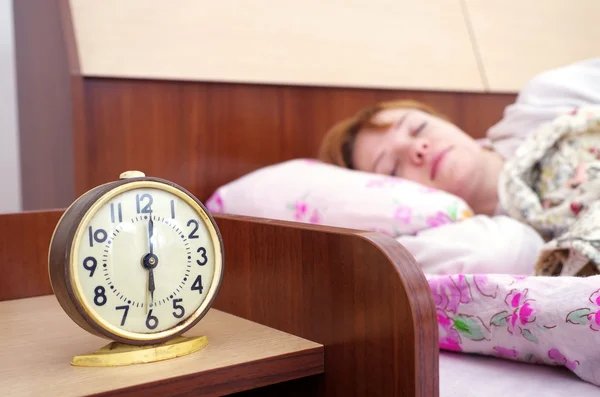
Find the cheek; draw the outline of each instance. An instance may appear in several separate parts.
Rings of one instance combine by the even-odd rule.
[[[472,154],[460,153],[454,152],[452,157],[447,159],[443,172],[439,174],[439,178],[435,182],[436,187],[460,197],[466,197],[469,193],[471,189],[473,181],[473,177],[477,172],[478,166],[478,158]]]
[[[434,181],[430,180],[429,169],[425,168],[408,166],[409,167],[403,167],[403,169],[399,176],[402,178],[415,182],[428,187],[442,188],[438,186],[439,182],[438,180]]]
[[[382,135],[368,132],[360,132],[355,139],[352,154],[352,161],[355,169],[365,171],[371,171],[371,165],[373,162],[373,154],[377,152],[378,148],[381,144]]]

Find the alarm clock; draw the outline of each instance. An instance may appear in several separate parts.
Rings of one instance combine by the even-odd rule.
[[[77,198],[66,210],[57,224],[50,243],[48,261],[51,286],[60,305],[70,318],[83,329],[95,335],[130,347],[168,343],[197,324],[209,310],[221,285],[224,267],[224,258],[222,238],[216,223],[204,205],[186,189],[170,181],[147,176],[137,171],[129,171],[122,174],[118,180],[95,187]]]

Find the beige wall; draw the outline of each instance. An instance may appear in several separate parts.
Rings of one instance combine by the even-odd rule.
[[[219,81],[465,91],[516,92],[536,73],[555,66],[599,55],[600,29],[595,28],[593,18],[600,13],[600,1],[536,0],[255,0],[174,0],[71,0],[83,73],[89,76],[110,76]]]
[[[567,64],[577,60],[600,57],[600,30],[598,26],[598,16],[600,12],[600,0],[464,0],[466,13],[473,30],[473,37],[480,56],[484,78],[490,91],[516,91],[522,87],[525,82],[538,72]]]
[[[72,0],[83,71],[88,75],[131,76],[219,81],[233,81],[351,86],[431,88],[477,90],[482,88],[459,0],[445,0],[444,11],[428,6],[440,2],[404,0],[248,0],[184,0],[169,2],[158,0]],[[440,73],[441,66],[452,73]]]

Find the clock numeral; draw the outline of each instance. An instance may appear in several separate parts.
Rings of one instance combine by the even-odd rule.
[[[206,265],[208,261],[208,257],[206,255],[206,249],[203,247],[199,247],[197,251],[197,252],[201,254],[202,261],[198,260],[196,260],[197,264],[201,266],[202,266]]]
[[[122,222],[122,207],[121,203],[117,203],[117,209],[115,212],[115,204],[111,202],[110,206],[111,216],[111,222],[114,223],[118,220],[118,222]]]
[[[194,229],[192,230],[188,236],[189,239],[196,239],[200,237],[195,233],[198,231],[199,225],[197,220],[191,219],[187,222],[187,226],[194,225]]]
[[[143,213],[151,213],[152,211],[151,206],[153,202],[153,199],[151,195],[147,193],[141,195],[137,194],[136,197],[136,206],[137,212],[138,214]],[[141,207],[142,203],[146,198],[149,201],[142,207],[144,208]]]
[[[88,256],[90,257],[86,257],[83,261],[83,265],[84,269],[88,270],[90,273],[89,277],[93,277],[93,275],[97,266],[97,261],[94,257]]]
[[[174,200],[171,200],[170,202],[171,214],[171,218],[174,219],[175,217],[175,204]]]
[[[129,309],[129,305],[124,305],[122,306],[118,306],[114,308],[117,310],[124,310],[124,311],[120,326],[121,325],[122,326],[125,324]]]
[[[89,242],[90,247],[94,247],[93,246],[94,241],[99,243],[103,243],[108,237],[108,236],[107,232],[103,229],[98,229],[94,232],[92,226],[89,226],[88,230]]]
[[[153,309],[150,309],[148,313],[148,315],[146,319],[146,327],[151,330],[156,328],[158,326],[159,322],[158,318],[157,317],[152,315],[152,313]]]
[[[202,279],[201,275],[198,275],[196,279],[192,285],[191,290],[198,290],[200,295],[203,291]]]
[[[173,309],[180,311],[178,312],[174,311],[173,314],[174,317],[178,318],[182,318],[185,314],[185,310],[183,306],[178,304],[178,303],[183,301],[183,299],[179,298],[172,300],[173,304]]]
[[[102,286],[97,286],[94,291],[95,293],[94,299],[94,303],[98,306],[102,306],[107,302],[107,298],[105,294],[105,288]]]

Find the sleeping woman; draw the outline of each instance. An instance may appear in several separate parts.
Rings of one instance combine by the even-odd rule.
[[[544,244],[539,230],[510,218],[501,201],[501,178],[506,165],[533,132],[564,114],[588,105],[600,104],[600,58],[576,63],[542,73],[533,78],[518,95],[516,102],[505,109],[502,120],[488,130],[484,140],[475,140],[434,109],[425,104],[409,100],[383,102],[362,110],[352,117],[335,124],[326,135],[320,149],[319,158],[325,162],[352,169],[401,177],[451,193],[464,199],[478,216],[462,222],[423,232],[417,236],[402,237],[400,241],[415,257],[425,270],[434,273],[462,273],[471,271],[462,266],[467,256],[479,255],[482,263],[487,263],[487,269],[477,268],[478,272],[530,274]]]

